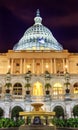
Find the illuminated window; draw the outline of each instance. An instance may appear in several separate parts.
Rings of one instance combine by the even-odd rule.
[[[16,66],[20,66],[19,63],[16,63]]]
[[[74,84],[74,94],[78,93],[78,82]]]
[[[63,93],[63,88],[61,84],[59,83],[55,83],[52,89],[53,96],[54,96],[58,97],[58,95],[60,99],[62,97],[60,95],[64,94]]]
[[[36,50],[36,47],[32,47],[32,50]]]
[[[34,85],[33,88],[33,95],[36,96],[42,96],[43,94],[43,89],[42,84],[37,81]]]
[[[44,47],[40,47],[40,50],[44,50]]]
[[[45,69],[49,68],[49,66],[47,62],[45,67],[47,68]]]

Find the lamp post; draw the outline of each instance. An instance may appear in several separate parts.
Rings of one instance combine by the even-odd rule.
[[[49,83],[51,78],[51,76],[49,72],[47,71],[45,71],[45,80],[46,84],[45,82],[46,95],[49,95],[50,91],[49,92],[49,88],[51,88],[51,84]]]
[[[45,99],[44,100],[47,104],[47,102],[50,103],[51,99],[50,91],[51,85],[50,83],[51,75],[48,71],[45,71],[44,77],[45,79]],[[50,104],[48,104],[49,106],[50,108]]]
[[[26,95],[29,95],[30,94],[30,90],[29,89],[31,86],[30,82],[31,78],[31,71],[28,71],[25,75],[25,81],[26,79],[25,88],[27,88],[26,93]]]
[[[6,84],[5,82],[6,91],[5,96],[5,100],[11,100],[11,98],[10,89],[8,88],[12,87],[11,78],[10,72],[9,71],[6,75]]]
[[[70,81],[69,83],[70,78],[70,74],[66,71],[65,76],[65,83],[64,84],[66,88],[65,89],[65,100],[70,100]]]

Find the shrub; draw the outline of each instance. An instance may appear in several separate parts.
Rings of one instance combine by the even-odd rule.
[[[19,112],[23,111],[23,109],[21,107],[17,106],[15,106],[12,110],[12,116],[11,114],[12,119],[14,116],[16,119],[17,120],[19,116]]]
[[[55,115],[57,118],[64,117],[64,111],[62,107],[60,106],[56,106],[53,111],[55,111]]]
[[[78,105],[77,105],[75,106],[74,106],[73,110],[73,114],[74,116],[78,116]]]

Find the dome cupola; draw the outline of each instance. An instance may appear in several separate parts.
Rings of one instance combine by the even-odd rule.
[[[35,22],[34,25],[27,29],[23,36],[19,41],[14,47],[13,50],[63,50],[62,46],[60,45],[54,37],[49,29],[42,24],[42,18],[40,17],[40,13],[39,9],[37,9],[36,16],[34,19]]]

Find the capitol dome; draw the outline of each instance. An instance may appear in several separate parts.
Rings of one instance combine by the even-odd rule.
[[[42,17],[41,19],[39,10],[37,10],[36,17],[34,19],[35,22],[34,25],[27,29],[23,36],[19,41],[13,48],[13,50],[63,50],[63,48],[57,41],[54,37],[50,30],[46,27],[43,25],[42,24]]]

